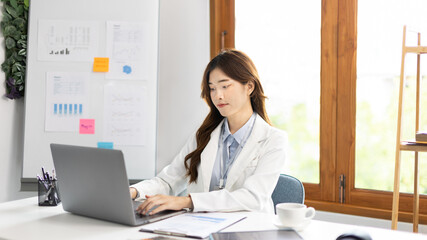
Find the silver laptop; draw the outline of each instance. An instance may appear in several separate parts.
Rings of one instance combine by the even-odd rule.
[[[164,211],[151,216],[136,214],[135,209],[141,202],[132,201],[130,196],[129,185],[122,151],[118,150],[104,149],[56,144],[50,144],[55,169],[58,181],[58,187],[63,207],[65,211],[80,215],[119,223],[127,225],[135,226],[157,221],[183,213],[186,210],[176,211]]]

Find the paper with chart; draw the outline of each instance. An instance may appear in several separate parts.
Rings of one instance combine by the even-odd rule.
[[[234,223],[243,219],[246,217],[244,214],[238,213],[230,213],[210,212],[208,213],[187,213],[172,217],[164,220],[149,224],[143,226],[139,231],[145,231],[163,234],[172,235],[192,237],[199,238],[204,238],[208,237],[212,233],[217,232],[233,224]]]
[[[78,21],[56,20],[38,20],[38,60],[45,61],[92,61],[93,57],[97,56],[99,43],[98,30],[99,23],[94,21]]]
[[[147,92],[146,87],[141,84],[125,84],[112,83],[105,85],[104,90],[104,142],[114,142],[115,145],[145,145],[146,137],[146,128],[147,124],[144,120],[144,115],[147,111],[146,106]]]
[[[147,50],[147,25],[142,23],[122,22],[117,22],[107,21],[107,37],[106,42],[107,50],[107,56],[110,60],[110,66],[109,71],[106,75],[106,78],[111,79],[137,79],[142,80],[146,78],[148,57]]]
[[[87,97],[86,84],[89,80],[90,76],[89,73],[69,72],[48,72],[46,75],[46,102],[45,131],[54,132],[79,132],[79,120],[86,117],[88,114],[88,102]]]

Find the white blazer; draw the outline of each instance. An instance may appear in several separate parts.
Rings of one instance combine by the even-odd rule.
[[[269,125],[257,114],[252,132],[240,153],[230,168],[225,188],[217,191],[209,192],[210,181],[213,168],[216,157],[221,128],[223,120],[211,134],[211,138],[201,155],[201,160],[198,170],[198,175],[197,182],[189,184],[189,179],[186,175],[186,171],[184,163],[185,156],[197,147],[195,135],[189,140],[174,159],[171,164],[167,166],[153,179],[143,181],[131,186],[138,190],[141,197],[148,195],[162,194],[169,195],[177,195],[186,190],[191,196],[194,208],[193,211],[239,211],[243,210],[252,211],[257,211],[269,213],[274,213],[274,208],[271,196],[279,177],[280,173],[284,166],[287,141],[287,137],[286,133]]]

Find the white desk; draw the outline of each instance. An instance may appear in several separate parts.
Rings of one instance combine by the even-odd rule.
[[[61,205],[56,207],[39,207],[37,204],[37,197],[24,199],[0,204],[0,239],[78,239],[113,239],[117,240],[121,239],[126,240],[141,239],[152,236],[154,234],[138,232],[139,227],[132,227],[89,218],[79,216],[64,212]],[[394,239],[398,240],[419,239],[427,239],[427,235],[417,234],[376,228],[362,227],[313,220],[310,224],[304,231],[300,232],[304,239],[322,240],[323,239],[333,240],[342,233],[351,229],[360,228],[370,233],[373,239],[377,240],[382,239]],[[275,216],[267,214],[248,212],[247,218],[231,226],[223,231],[252,231],[259,230],[276,229],[272,222]]]

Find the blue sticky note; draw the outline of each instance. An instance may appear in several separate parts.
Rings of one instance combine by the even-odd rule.
[[[98,148],[111,149],[113,149],[113,142],[98,142],[97,145]]]

